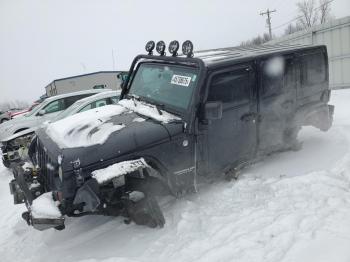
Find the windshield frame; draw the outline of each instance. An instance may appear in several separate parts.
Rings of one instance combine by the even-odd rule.
[[[193,66],[187,65],[182,64],[168,63],[164,61],[143,61],[138,63],[136,68],[129,83],[127,92],[125,95],[127,99],[132,99],[133,95],[137,96],[138,99],[147,103],[157,106],[162,105],[161,109],[167,111],[176,115],[183,116],[188,112],[192,105],[192,101],[194,96],[197,92],[199,88],[199,82],[200,72],[199,68]],[[143,64],[148,64],[152,65],[156,64],[158,65],[167,66],[171,68],[187,68],[194,71],[196,75],[197,79],[192,91],[192,93],[189,98],[188,104],[186,108],[177,107],[173,105],[164,103],[151,98],[152,97],[139,96],[135,94],[131,93],[131,89],[134,82],[136,76],[141,65],[145,65]]]

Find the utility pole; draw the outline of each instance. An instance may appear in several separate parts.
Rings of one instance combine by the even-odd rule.
[[[272,39],[272,35],[271,22],[271,13],[276,12],[276,10],[270,10],[268,8],[266,12],[261,12],[260,15],[262,16],[267,15],[267,19],[266,22],[269,29],[269,33],[270,39]]]

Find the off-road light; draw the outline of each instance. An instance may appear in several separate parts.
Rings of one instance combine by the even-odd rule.
[[[182,50],[183,54],[187,56],[188,57],[193,57],[193,43],[190,41],[188,40],[184,42],[182,46]]]
[[[152,55],[153,53],[153,51],[155,47],[155,43],[154,41],[150,41],[146,44],[145,48],[149,55]]]
[[[158,53],[162,56],[166,55],[165,54],[166,45],[165,45],[164,41],[159,41],[156,46],[156,49]]]
[[[179,42],[175,40],[171,42],[170,43],[168,48],[169,52],[170,53],[174,56],[177,56],[177,52],[179,49]]]

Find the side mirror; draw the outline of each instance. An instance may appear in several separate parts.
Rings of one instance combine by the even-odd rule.
[[[216,102],[208,102],[205,104],[204,113],[204,118],[207,120],[218,120],[222,118],[223,111],[223,107],[222,102],[218,101],[214,101]]]
[[[40,116],[42,116],[46,114],[46,111],[44,110],[40,110],[37,115]]]

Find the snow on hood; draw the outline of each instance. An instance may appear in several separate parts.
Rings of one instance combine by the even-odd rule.
[[[140,159],[125,161],[114,164],[106,168],[93,171],[92,174],[93,178],[95,178],[99,184],[102,184],[111,180],[114,178],[133,172],[139,169],[140,168],[144,168],[149,167],[148,165],[143,158],[140,158]]]
[[[58,144],[59,148],[65,148],[86,147],[99,144],[103,144],[113,132],[115,132],[125,127],[125,124],[115,124],[109,120],[114,116],[129,112],[135,112],[141,115],[154,119],[163,123],[168,123],[181,120],[182,119],[161,109],[162,114],[160,115],[156,107],[142,101],[136,101],[125,99],[120,101],[115,105],[110,105],[90,110],[77,114],[68,117],[50,124],[46,127],[46,132],[49,137]],[[136,122],[141,122],[141,119],[137,119]]]
[[[31,208],[31,212],[33,217],[36,218],[60,218],[62,215],[55,202],[52,197],[52,192],[48,192],[41,195],[33,201]]]
[[[126,127],[120,123],[116,125],[109,121],[112,116],[119,115],[126,111],[126,109],[119,105],[108,105],[106,106],[90,110],[77,114],[71,116],[48,125],[46,132],[50,138],[56,142],[60,148],[64,148],[85,147],[104,143],[112,133]]]
[[[117,103],[121,105],[124,107],[137,113],[151,118],[164,123],[169,123],[175,121],[181,120],[182,119],[178,117],[163,110],[159,110],[163,113],[160,115],[156,107],[155,106],[142,101],[132,100],[128,99],[124,99],[122,100]]]

